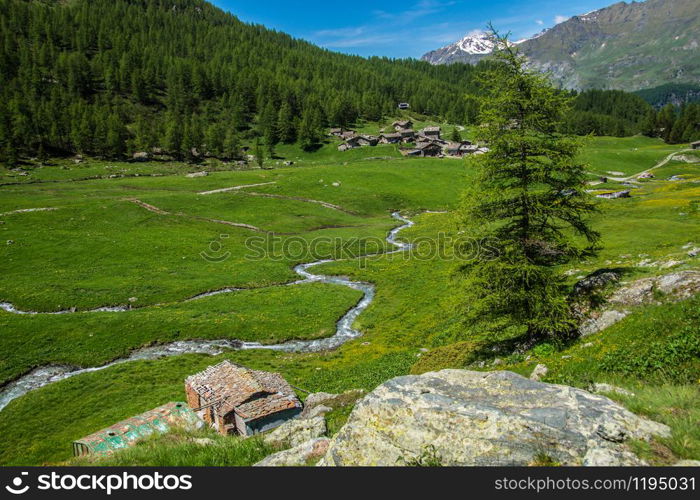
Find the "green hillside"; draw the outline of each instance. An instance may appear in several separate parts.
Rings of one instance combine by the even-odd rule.
[[[304,141],[312,147],[326,125],[347,125],[359,118],[374,120],[396,110],[398,102],[409,102],[415,112],[448,118],[454,123],[467,123],[473,114],[469,101],[458,99],[470,88],[475,69],[468,67],[441,68],[413,60],[366,59],[334,53],[261,26],[247,24],[202,0],[77,0],[66,2],[0,0],[0,37],[3,41],[0,57],[0,154],[11,161],[24,154],[79,153],[112,157],[162,146],[176,157],[193,157],[193,150],[229,157],[239,156],[241,143],[259,134],[268,143]]]

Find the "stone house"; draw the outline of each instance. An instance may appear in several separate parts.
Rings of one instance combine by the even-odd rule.
[[[345,140],[347,140],[356,137],[356,132],[354,131],[348,130],[350,131],[345,131],[340,134],[339,137]]]
[[[406,110],[410,109],[410,104],[408,103],[403,102],[398,104],[398,109],[402,110]]]
[[[344,129],[342,128],[331,128],[329,132],[329,134],[330,136],[341,137],[344,132]]]
[[[403,136],[399,133],[390,133],[386,134],[386,133],[379,136],[379,143],[384,144],[395,144],[401,142]]]
[[[426,127],[421,132],[425,137],[439,139],[441,138],[441,128],[439,127]]]
[[[375,136],[368,135],[364,135],[362,136],[358,136],[357,141],[357,143],[361,146],[375,146],[379,143],[379,138]]]
[[[400,152],[405,156],[420,157],[436,157],[441,155],[443,151],[442,147],[438,144],[434,143],[421,143],[414,148],[410,148],[404,149]]]
[[[691,144],[692,149],[696,150],[700,150],[700,141],[696,141],[692,143]]]
[[[395,131],[399,132],[405,130],[411,129],[413,126],[413,122],[409,120],[406,120],[402,121],[396,121],[392,123],[392,127],[394,127]]]
[[[302,406],[293,389],[280,374],[253,370],[235,364],[227,360],[185,379],[185,386],[188,406],[200,413],[203,420],[224,435],[236,434],[249,436],[275,428],[298,415],[302,410]]]
[[[414,142],[416,137],[416,135],[415,131],[411,129],[406,129],[408,130],[403,130],[399,132],[401,135],[401,142],[405,143]]]

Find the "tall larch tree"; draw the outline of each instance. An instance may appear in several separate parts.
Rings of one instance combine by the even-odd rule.
[[[589,217],[595,210],[595,204],[586,190],[586,169],[577,159],[580,145],[578,140],[557,132],[561,120],[569,105],[569,98],[551,86],[547,78],[526,68],[524,59],[507,39],[492,31],[496,45],[495,62],[483,79],[484,94],[481,109],[482,126],[478,128],[477,140],[491,151],[470,161],[476,175],[464,195],[459,214],[465,233],[480,243],[481,252],[463,266],[463,306],[467,322],[493,338],[533,338],[568,334],[575,329],[576,321],[568,298],[569,292],[560,266],[595,252],[599,234],[591,228]]]

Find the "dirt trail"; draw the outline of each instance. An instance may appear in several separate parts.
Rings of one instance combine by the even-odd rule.
[[[608,179],[619,182],[636,182],[640,176],[653,171],[666,165],[676,156],[683,153],[693,151],[690,149],[685,149],[671,153],[661,161],[654,166],[648,169],[628,177],[615,177],[607,176]]]
[[[263,233],[271,233],[271,232],[249,224],[244,223],[240,223],[222,220],[196,216],[180,213],[172,213],[159,208],[155,206],[134,198],[125,199],[151,212],[161,215],[170,215],[203,221],[235,227]]]
[[[139,206],[151,212],[161,215],[171,215],[170,212],[165,211],[159,208],[134,198],[128,198],[126,200]]]
[[[236,186],[227,188],[223,188],[209,191],[199,192],[198,195],[208,195],[228,192],[232,191],[236,191],[247,188],[252,187],[258,187],[267,185],[276,184],[276,182],[271,182],[253,184]]]
[[[16,214],[47,211],[53,211],[58,210],[58,208],[54,208],[48,207],[50,208],[39,208],[21,209],[3,213],[0,213],[0,216],[6,216]]]
[[[265,197],[270,198],[283,199],[318,204],[326,208],[343,212],[352,215],[357,215],[357,213],[350,210],[344,208],[338,205],[333,204],[324,201],[293,196],[288,196],[268,193],[248,192],[243,193],[249,196]]]

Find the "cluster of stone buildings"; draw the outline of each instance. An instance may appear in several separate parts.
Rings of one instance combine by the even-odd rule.
[[[454,142],[441,139],[441,127],[427,127],[417,132],[413,128],[413,123],[409,120],[403,120],[392,123],[392,131],[382,130],[378,136],[363,134],[359,134],[355,131],[338,128],[331,129],[329,135],[342,139],[343,143],[338,146],[338,150],[342,152],[365,146],[376,146],[380,144],[392,144],[405,145],[399,149],[404,156],[421,157],[462,157],[468,154],[483,154],[489,149],[480,147],[469,141]]]

